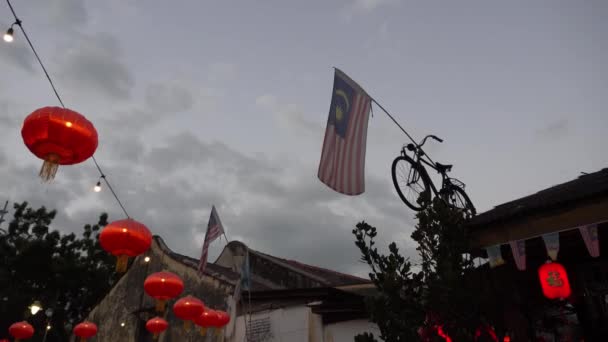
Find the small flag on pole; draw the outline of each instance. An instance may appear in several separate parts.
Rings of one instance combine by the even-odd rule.
[[[526,259],[525,244],[525,240],[519,240],[517,241],[511,241],[509,242],[511,247],[513,256],[518,270],[523,271],[526,269]]]
[[[501,245],[495,245],[493,246],[487,247],[486,250],[488,255],[490,268],[493,268],[504,264],[505,262],[502,256],[501,251]]]
[[[372,99],[357,83],[339,69],[335,69],[334,84],[329,114],[318,172],[318,179],[329,187],[340,193],[348,195],[357,195],[363,193],[365,189],[364,174],[368,121]]]
[[[210,216],[202,250],[201,258],[200,258],[198,270],[202,275],[206,266],[207,262],[208,251],[210,243],[214,241],[224,233],[224,229],[214,205],[212,209]]]
[[[553,232],[555,233],[550,233],[542,235],[542,238],[545,244],[548,256],[552,259],[550,260],[556,261],[559,250],[560,245],[559,234],[558,232]]]
[[[595,224],[579,227],[579,230],[590,255],[595,258],[600,256],[599,242],[598,235],[597,225]]]

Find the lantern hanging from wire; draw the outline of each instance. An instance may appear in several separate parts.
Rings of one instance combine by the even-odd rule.
[[[58,107],[45,107],[36,110],[25,118],[21,132],[25,144],[30,151],[39,158],[44,160],[39,176],[46,182],[51,181],[55,176],[59,166],[76,164],[84,161],[93,155],[98,145],[98,136],[94,125],[82,115],[69,109]]]
[[[129,257],[134,257],[147,251],[150,247],[152,240],[152,235],[146,226],[133,219],[132,218],[115,221],[104,227],[100,234],[99,239],[102,248],[113,255],[117,256],[116,272],[123,273],[126,271]]]
[[[200,335],[205,336],[209,328],[213,328],[219,325],[219,317],[215,311],[209,308],[205,308],[204,312],[200,316],[193,320],[194,324],[200,327]]]
[[[156,300],[156,311],[160,313],[164,312],[166,301],[175,298],[181,294],[184,288],[183,280],[178,276],[170,272],[163,271],[149,275],[144,282],[144,290],[148,295]]]
[[[544,296],[549,299],[563,299],[568,298],[571,294],[571,289],[566,270],[562,265],[556,262],[551,262],[549,261],[539,267],[538,272],[539,278]]]
[[[220,335],[222,330],[230,321],[230,315],[223,311],[219,310],[217,311],[216,312],[216,322],[215,329],[216,327],[215,334],[216,336]]]
[[[80,323],[74,327],[73,332],[75,336],[80,337],[80,342],[85,342],[90,338],[94,337],[97,333],[98,329],[97,325],[93,323],[85,321],[85,322]]]
[[[28,339],[33,336],[35,331],[32,325],[25,321],[21,321],[23,322],[19,322],[12,324],[9,328],[9,334],[15,338],[15,342]]]
[[[191,325],[192,321],[196,319],[201,316],[205,309],[204,303],[200,300],[192,296],[187,296],[178,300],[173,306],[173,311],[176,316],[184,321],[184,329],[189,332]]]
[[[146,325],[146,329],[153,334],[153,338],[156,340],[162,332],[163,332],[167,329],[169,325],[167,321],[162,318],[157,316],[147,321]]]

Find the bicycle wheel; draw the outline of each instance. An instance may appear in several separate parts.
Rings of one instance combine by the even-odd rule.
[[[459,209],[472,216],[476,215],[476,210],[467,194],[462,188],[455,186],[451,186],[448,197],[448,202],[453,208]]]
[[[392,164],[392,176],[393,182],[399,196],[407,206],[416,211],[420,211],[428,206],[430,199],[430,195],[429,180],[423,167],[415,162],[408,156],[400,156],[395,158]]]

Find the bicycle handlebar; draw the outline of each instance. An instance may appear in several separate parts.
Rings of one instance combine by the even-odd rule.
[[[430,135],[428,136],[435,140],[441,143],[443,142],[443,139],[440,138],[434,135]]]
[[[441,143],[443,142],[443,139],[440,138],[434,135],[427,135],[422,141],[419,145],[419,147],[423,146],[428,138],[431,138]]]

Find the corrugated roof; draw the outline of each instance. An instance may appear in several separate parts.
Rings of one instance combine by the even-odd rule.
[[[531,195],[509,202],[500,205],[473,218],[469,224],[472,228],[491,224],[498,221],[505,221],[519,218],[542,211],[555,209],[561,207],[572,205],[578,202],[608,195],[608,167],[596,172],[579,176],[577,179],[548,188]]]

